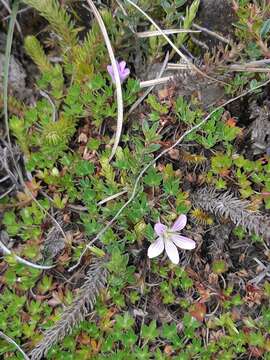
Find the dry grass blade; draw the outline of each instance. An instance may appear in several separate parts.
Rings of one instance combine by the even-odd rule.
[[[185,70],[190,69],[190,65],[188,64],[179,63],[179,64],[172,63],[168,63],[167,68],[167,70]]]
[[[261,73],[268,73],[270,72],[270,68],[262,67],[261,68],[257,67],[250,67],[243,65],[230,65],[232,66],[222,68],[222,70],[224,70],[232,72],[244,72]]]
[[[164,84],[168,82],[173,80],[175,78],[172,76],[165,76],[167,77],[163,77],[155,79],[154,79],[143,81],[140,82],[140,88],[153,87],[157,85]]]
[[[36,360],[42,359],[47,353],[52,346],[61,340],[72,331],[73,328],[86,317],[89,312],[92,311],[98,295],[101,289],[105,287],[107,276],[107,271],[103,263],[95,262],[97,263],[92,264],[87,273],[83,286],[81,287],[77,296],[71,305],[65,309],[60,320],[50,329],[45,332],[43,340],[30,352],[31,359]]]
[[[105,26],[101,16],[98,11],[92,0],[87,0],[87,4],[88,3],[98,23],[104,39],[108,52],[111,62],[115,78],[117,105],[118,112],[117,117],[117,128],[116,132],[113,146],[110,158],[109,160],[111,160],[115,154],[117,148],[121,137],[123,122],[123,100],[121,82],[116,61],[111,43]]]
[[[12,10],[11,17],[9,25],[5,55],[4,73],[3,80],[3,95],[4,115],[6,131],[6,135],[8,143],[8,148],[10,152],[11,158],[21,183],[25,188],[25,189],[42,210],[46,211],[33,196],[33,195],[28,189],[25,185],[23,178],[14,156],[12,149],[11,141],[9,132],[8,113],[8,88],[9,68],[11,51],[13,35],[17,12],[18,12],[19,2],[15,0]],[[1,242],[0,247],[2,251],[5,255],[13,255],[16,260],[21,263],[28,266],[35,268],[44,270],[52,268],[54,266],[44,266],[33,263],[23,259],[18,256],[14,254]]]
[[[128,112],[128,115],[130,115],[141,103],[153,89],[155,85],[156,84],[152,84],[144,93],[131,107]],[[169,57],[169,52],[167,52],[163,63],[159,73],[157,76],[156,80],[160,79],[164,72],[168,63]],[[144,82],[141,82],[140,85],[142,88]]]
[[[1,233],[0,231],[0,251],[2,251],[4,255],[12,255],[12,257],[16,259],[18,262],[22,264],[36,269],[43,270],[47,270],[52,268],[55,266],[48,266],[36,264],[22,258],[15,254],[10,250],[7,247],[1,240],[3,238],[7,239],[6,238],[8,237],[4,234],[6,233],[2,231]]]
[[[164,32],[150,16],[136,4],[132,1],[130,0],[126,0],[128,3],[134,7],[146,17],[158,31],[166,40],[180,57],[182,59],[186,62],[198,73],[203,76],[216,82],[222,83],[223,85],[226,84],[222,81],[215,79],[210,76],[209,76],[203,72],[198,68],[181,52],[169,38]]]
[[[270,66],[269,68],[270,63],[270,59],[259,59],[261,60],[246,62],[248,63],[238,64],[230,64],[229,66],[225,67],[223,67],[223,70],[232,71],[236,71],[262,72],[269,72],[270,70]]]
[[[0,338],[4,339],[6,341],[10,344],[14,345],[18,351],[22,354],[25,360],[30,360],[30,359],[16,342],[8,336],[1,331],[0,332]]]
[[[217,33],[210,30],[204,27],[202,27],[194,23],[193,22],[192,27],[193,27],[197,29],[201,32],[204,32],[213,37],[216,38],[221,41],[229,45],[231,45],[231,41],[225,38],[219,34],[217,34]],[[183,20],[183,17],[182,18]]]
[[[200,31],[198,30],[180,29],[165,29],[167,30],[162,30],[164,34],[168,35],[172,34],[185,33],[200,33]],[[138,38],[147,38],[155,36],[162,36],[162,34],[158,30],[156,31],[151,31],[137,32],[136,34]]]

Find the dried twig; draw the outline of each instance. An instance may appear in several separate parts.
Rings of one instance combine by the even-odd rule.
[[[266,277],[270,277],[270,265],[266,266],[259,260],[259,259],[255,258],[254,259],[260,267],[262,270],[258,275],[249,281],[249,283],[251,283],[257,285]]]
[[[218,39],[219,40],[229,45],[231,45],[231,41],[213,31],[212,31],[193,22],[192,27],[196,28],[196,29],[206,33],[211,36]],[[184,18],[182,17],[181,17],[182,19]]]
[[[0,0],[6,9],[8,10],[9,14],[13,13],[12,12],[12,11],[7,1],[5,0]],[[16,19],[15,22],[16,26],[21,38],[23,39],[23,36],[21,28],[19,23]],[[6,19],[2,19],[5,20],[9,17],[4,18]]]
[[[227,67],[221,67],[222,70],[233,72],[244,72],[261,73],[269,73],[270,71],[270,67],[260,66],[262,67],[256,66],[251,66],[247,64],[233,64]]]
[[[182,70],[186,70],[190,69],[190,65],[186,63],[168,63],[167,68],[167,70],[178,70],[176,71]]]
[[[140,88],[153,87],[157,85],[164,84],[174,79],[174,76],[165,76],[167,77],[155,78],[157,79],[148,80],[140,82]]]
[[[15,184],[13,184],[7,191],[0,195],[0,199],[4,198],[6,196],[15,188]]]

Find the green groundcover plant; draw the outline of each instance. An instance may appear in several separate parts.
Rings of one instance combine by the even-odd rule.
[[[168,47],[162,35],[141,39],[135,34],[150,29],[145,17],[127,1],[96,2],[115,53],[121,83],[124,107],[124,119],[122,135],[114,157],[110,158],[116,129],[117,109],[115,76],[98,22],[92,16],[87,28],[79,15],[89,10],[71,3],[52,0],[24,0],[25,4],[46,21],[43,35],[29,35],[24,38],[24,48],[29,61],[33,62],[39,75],[34,85],[35,104],[22,103],[10,94],[8,101],[8,123],[12,143],[19,148],[21,177],[7,195],[0,196],[1,226],[0,240],[8,239],[12,252],[0,260],[0,358],[6,359],[23,359],[23,355],[1,335],[5,334],[17,343],[31,359],[102,359],[129,360],[168,359],[182,360],[195,359],[270,359],[270,312],[269,307],[270,285],[267,280],[269,255],[267,240],[269,236],[270,180],[270,162],[267,154],[257,157],[241,150],[247,138],[244,126],[225,107],[213,112],[208,121],[186,136],[181,144],[154,162],[155,157],[170,147],[187,130],[199,124],[215,107],[206,108],[197,95],[183,96],[177,92],[177,77],[160,90],[152,91],[133,111],[132,107],[144,93],[139,80],[144,80],[146,68],[163,60]],[[218,78],[221,73],[210,73],[223,62],[229,66],[231,61],[255,61],[268,56],[269,6],[266,1],[255,2],[233,1],[235,16],[235,42],[221,51],[222,59],[209,53],[202,55],[209,76]],[[133,1],[148,13],[163,29],[179,28],[190,29],[199,10],[200,0]],[[265,74],[243,72],[226,81],[224,96],[232,97],[261,84],[268,78]],[[189,33],[171,34],[171,39],[178,48],[182,46],[197,54],[202,50]],[[14,253],[34,263],[53,265],[50,270],[44,271],[24,265],[14,257]],[[132,201],[122,208],[131,197],[138,177],[137,191]],[[178,57],[172,49],[169,54],[170,61],[178,62]],[[261,89],[256,89],[252,96],[263,96]]]

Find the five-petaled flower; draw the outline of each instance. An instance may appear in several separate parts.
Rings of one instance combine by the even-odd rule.
[[[156,233],[158,237],[156,241],[149,246],[148,251],[148,257],[151,258],[157,257],[159,255],[165,250],[170,260],[175,264],[179,264],[179,255],[177,247],[187,250],[191,250],[195,248],[196,244],[192,239],[182,236],[178,232],[183,229],[186,225],[187,221],[187,217],[184,215],[180,215],[173,225],[169,228],[161,223],[156,223],[154,227]]]
[[[129,75],[130,74],[130,70],[127,68],[126,67],[126,63],[125,61],[121,61],[120,64],[117,60],[116,62],[118,71],[121,83],[123,83]],[[108,72],[110,75],[112,79],[112,82],[115,83],[115,76],[112,65],[108,65],[107,68]]]

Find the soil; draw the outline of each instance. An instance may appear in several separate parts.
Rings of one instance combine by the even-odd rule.
[[[201,0],[200,6],[196,22],[203,27],[222,35],[228,39],[233,37],[234,29],[232,25],[236,19],[234,12],[233,13],[232,5],[230,0]],[[199,39],[206,43],[209,48],[211,49],[219,44],[219,40],[204,33],[201,33]]]

